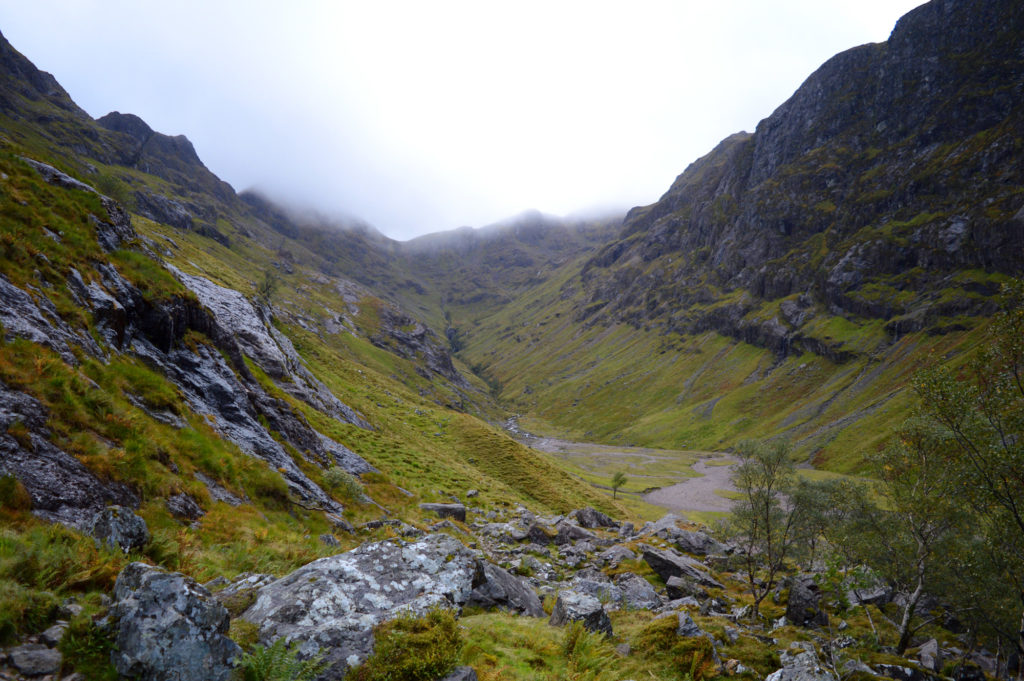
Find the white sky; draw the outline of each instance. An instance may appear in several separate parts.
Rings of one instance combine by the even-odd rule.
[[[96,118],[112,110],[137,114],[162,133],[187,135],[208,167],[239,190],[255,186],[293,202],[358,216],[395,239],[466,225],[485,225],[532,207],[555,215],[603,207],[622,208],[654,202],[689,163],[734,131],[751,130],[827,58],[854,45],[885,40],[898,18],[922,0],[539,1],[341,0],[0,0],[0,30],[16,49],[57,78],[78,104]]]

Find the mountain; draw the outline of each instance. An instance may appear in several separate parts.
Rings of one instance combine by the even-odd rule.
[[[945,673],[940,659],[962,654],[957,628],[1013,621],[984,575],[973,584],[993,612],[956,611],[961,596],[929,604],[941,616],[912,663],[905,656],[909,634],[892,623],[922,591],[879,582],[853,600],[870,619],[845,608],[841,577],[743,575],[759,550],[668,515],[648,505],[609,494],[494,426],[511,419],[528,432],[616,443],[719,450],[748,437],[789,439],[806,462],[838,472],[860,472],[915,406],[908,378],[939,356],[957,369],[983,349],[1001,285],[1024,271],[1024,52],[1024,7],[1014,0],[934,0],[903,17],[886,43],[857,47],[828,61],[752,133],[734,134],[684,171],[659,201],[624,215],[574,221],[531,212],[479,229],[468,227],[398,243],[362,223],[289,207],[255,191],[237,192],[208,169],[187,137],[163,135],[132,114],[114,112],[93,121],[58,84],[0,37],[0,641],[13,646],[0,662],[27,678],[75,670],[87,678],[228,678],[232,665],[259,667],[258,655],[324,660],[319,679],[341,678],[375,651],[397,650],[426,668],[421,678],[442,678],[456,661],[472,663],[482,678],[761,677],[776,671],[826,680],[818,649],[837,674],[841,649],[858,677]],[[816,570],[814,533],[808,551],[788,568]],[[746,618],[759,588],[769,623]],[[841,640],[820,622],[843,617]],[[998,665],[998,659],[979,652],[978,665]]]

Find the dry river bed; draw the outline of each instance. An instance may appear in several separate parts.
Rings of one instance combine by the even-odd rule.
[[[531,447],[551,454],[588,474],[592,478],[610,479],[609,471],[624,470],[631,482],[641,482],[647,478],[661,482],[663,486],[643,492],[641,496],[644,501],[674,511],[702,511],[723,512],[731,510],[732,501],[722,494],[736,491],[729,478],[737,461],[735,457],[725,454],[709,452],[680,451],[583,443],[549,438],[530,438],[528,443]],[[679,480],[673,484],[663,485],[666,478]],[[591,484],[607,489],[611,488],[591,480]],[[691,469],[696,476],[686,477]]]

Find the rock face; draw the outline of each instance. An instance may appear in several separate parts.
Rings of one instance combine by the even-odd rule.
[[[620,525],[614,519],[592,508],[588,507],[582,509],[578,509],[569,514],[581,527],[590,529],[601,528],[616,528]]]
[[[855,47],[828,60],[753,133],[734,134],[685,170],[657,203],[630,211],[620,238],[594,254],[583,270],[586,299],[579,304],[579,321],[616,320],[688,333],[716,332],[785,354],[807,351],[845,362],[852,352],[805,332],[807,322],[822,312],[889,320],[891,333],[922,329],[945,314],[988,314],[992,301],[969,295],[969,287],[952,287],[945,279],[958,270],[975,268],[1012,274],[1024,269],[1024,224],[1014,218],[1022,204],[1011,188],[1024,185],[1024,165],[1012,144],[1024,134],[1020,116],[1024,90],[996,85],[1024,79],[1024,58],[1015,47],[1024,28],[1024,10],[1016,0],[967,0],[926,3],[901,18],[887,42]],[[944,303],[929,295],[939,287],[956,291]],[[782,299],[790,304],[775,310],[759,304]],[[744,291],[719,305],[722,292]]]
[[[34,514],[52,522],[58,522],[82,531],[87,531],[97,513],[111,503],[134,508],[139,504],[137,497],[126,487],[116,483],[102,482],[80,462],[51,443],[45,425],[48,413],[37,400],[0,383],[0,472],[12,475],[19,480],[29,493]],[[26,437],[19,440],[12,435],[14,424],[22,424],[27,432]]]
[[[487,561],[481,561],[485,580],[473,589],[467,604],[484,608],[497,608],[533,617],[541,617],[545,614],[539,597],[528,585],[504,569]]]
[[[483,573],[474,555],[453,537],[437,533],[412,544],[397,540],[365,544],[349,552],[317,560],[260,589],[256,601],[242,616],[260,627],[260,641],[267,644],[279,638],[303,641],[301,652],[308,657],[322,651],[330,668],[327,678],[341,678],[347,668],[365,659],[372,648],[372,626],[407,612],[422,614],[434,607],[458,608],[467,602],[474,588],[483,582]]]
[[[131,563],[118,577],[114,591],[115,603],[111,611],[116,626],[116,649],[112,656],[113,663],[121,675],[155,681],[226,681],[230,678],[232,660],[240,651],[227,635],[229,620],[228,611],[212,598],[207,590],[181,574],[171,573],[140,563]]]
[[[549,623],[554,626],[562,626],[574,621],[580,621],[588,631],[603,633],[609,637],[613,635],[611,622],[600,601],[595,597],[573,591],[561,591],[558,596]]]
[[[821,665],[811,645],[807,644],[811,648],[783,652],[779,657],[783,667],[766,677],[765,681],[836,681],[835,676]]]
[[[120,549],[126,553],[132,550],[140,549],[150,542],[150,534],[144,520],[130,510],[120,506],[110,506],[96,514],[89,531],[99,545],[103,545],[110,549]]]

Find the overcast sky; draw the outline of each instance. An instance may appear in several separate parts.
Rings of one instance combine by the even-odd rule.
[[[398,240],[463,225],[482,226],[530,208],[558,215],[604,207],[626,207],[654,202],[688,164],[733,132],[751,129],[785,100],[814,69],[833,54],[859,44],[886,40],[897,19],[922,0],[773,0],[568,2],[557,0],[507,2],[264,0],[0,0],[0,32],[41,69],[52,72],[79,105],[96,118],[112,110],[137,114],[162,133],[188,135],[206,165],[238,190],[253,187],[326,211],[353,214]]]

